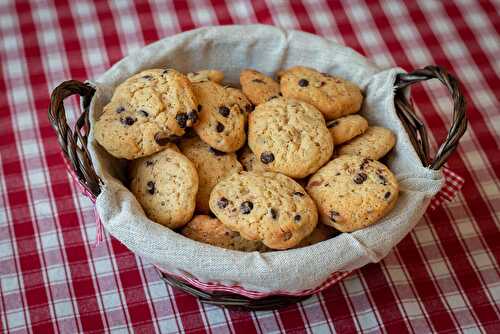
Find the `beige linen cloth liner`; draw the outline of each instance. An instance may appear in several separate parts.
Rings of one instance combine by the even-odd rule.
[[[346,78],[358,84],[364,92],[365,98],[361,113],[370,123],[384,126],[397,133],[397,146],[390,156],[389,166],[396,175],[401,187],[400,197],[394,209],[379,223],[353,233],[344,233],[325,242],[304,248],[266,253],[245,253],[222,249],[190,240],[148,219],[134,196],[122,183],[124,163],[112,158],[97,144],[91,131],[89,138],[89,150],[96,171],[104,183],[96,202],[97,211],[106,230],[135,253],[171,273],[190,276],[204,282],[216,282],[226,285],[239,285],[250,290],[262,292],[296,292],[317,287],[335,271],[352,271],[368,263],[380,261],[419,221],[433,195],[439,191],[443,182],[443,174],[423,167],[395,111],[393,97],[395,74],[404,72],[401,68],[380,69],[353,50],[320,37],[297,31],[287,31],[266,25],[248,25],[201,28],[160,40],[123,59],[98,78],[89,82],[97,89],[91,105],[90,120],[95,122],[104,105],[108,102],[116,86],[130,76],[144,69],[170,67],[186,72],[210,68],[222,70],[226,76],[226,82],[237,84],[240,70],[250,67],[271,75],[281,69],[296,65],[303,65]]]

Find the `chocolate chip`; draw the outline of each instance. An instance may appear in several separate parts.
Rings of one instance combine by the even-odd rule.
[[[245,111],[249,113],[250,113],[256,108],[251,104],[247,104],[245,107]]]
[[[197,109],[198,112],[201,112],[202,108],[202,105],[198,104]]]
[[[273,220],[277,219],[278,215],[277,209],[276,211],[274,208],[271,208],[269,212],[270,212],[272,219],[275,219]]]
[[[320,87],[324,86],[326,83],[323,81],[320,82]]]
[[[357,184],[361,184],[367,180],[367,175],[364,173],[360,172],[354,176],[353,181]]]
[[[187,124],[188,116],[186,113],[178,113],[175,118],[180,128],[185,128]]]
[[[154,78],[150,75],[146,75],[141,78],[148,80],[152,80]]]
[[[230,109],[229,108],[225,106],[220,106],[218,110],[219,114],[223,116],[224,117],[228,117],[230,113]]]
[[[336,222],[337,222],[338,218],[339,218],[340,214],[336,211],[331,210],[329,214],[329,217],[331,221]]]
[[[152,181],[148,181],[147,184],[147,190],[152,196],[155,192],[155,183]]]
[[[188,119],[192,121],[193,125],[197,121],[198,117],[196,110],[193,110],[187,114]]]
[[[125,108],[122,106],[118,107],[115,111],[117,113],[121,113],[125,111]]]
[[[382,175],[377,173],[378,178],[379,178],[382,185],[387,185],[387,178],[386,180],[385,176]]]
[[[163,70],[162,74],[167,74],[170,70],[171,69],[167,69]]]
[[[281,92],[278,93],[279,96],[283,96]]]
[[[158,145],[162,146],[168,144],[166,143],[174,142],[178,141],[178,140],[183,137],[173,134],[166,136],[165,135],[165,134],[161,132],[157,132],[154,137],[155,140]]]
[[[391,195],[391,192],[386,192],[384,195],[384,199],[389,199]]]
[[[122,118],[120,119],[121,123],[125,125],[129,126],[133,125],[136,121],[136,119],[129,116],[128,116],[124,118]]]
[[[253,203],[249,201],[244,201],[240,206],[240,210],[242,214],[248,214],[252,211],[253,207]]]
[[[298,83],[299,86],[303,87],[307,87],[309,85],[309,81],[305,79],[300,79]]]
[[[294,217],[294,221],[296,222],[300,222],[301,218],[301,215],[300,214],[296,214]]]
[[[265,164],[267,164],[273,162],[275,158],[273,153],[271,152],[263,152],[260,157],[261,162]]]
[[[218,122],[217,121],[216,130],[218,133],[223,132],[225,127],[224,126],[222,123]]]
[[[139,112],[142,116],[147,117],[149,116],[148,112],[147,112],[144,110],[139,110]]]
[[[258,83],[265,83],[263,80],[259,79],[254,79],[251,81]]]
[[[151,166],[155,163],[154,162],[150,160],[146,160],[145,164],[146,162],[146,166]]]
[[[338,120],[334,120],[327,123],[327,128],[332,128],[338,125],[339,123],[339,121]]]
[[[306,196],[305,195],[305,194],[301,192],[295,192],[292,194],[300,197]]]
[[[292,234],[290,231],[286,231],[285,233],[284,231],[284,238],[283,236],[284,241],[288,241],[290,238],[291,240]]]
[[[222,209],[226,208],[229,203],[229,202],[226,197],[221,197],[217,202],[217,206],[221,209]]]
[[[364,160],[363,158],[362,164],[361,162],[360,169],[363,170],[366,166],[367,164],[373,161],[372,159],[365,158]]]
[[[226,155],[226,153],[218,150],[211,147],[210,146],[209,151],[212,153],[216,156],[222,156]]]

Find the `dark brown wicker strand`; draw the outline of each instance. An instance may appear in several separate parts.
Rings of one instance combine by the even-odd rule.
[[[424,166],[434,169],[439,169],[445,163],[449,156],[456,148],[467,127],[466,104],[457,80],[441,67],[429,66],[406,74],[397,75],[395,86],[395,104],[397,113],[410,138]],[[58,140],[65,157],[71,166],[80,183],[95,198],[100,192],[101,181],[94,171],[87,147],[87,139],[90,127],[89,116],[89,106],[95,91],[91,86],[79,81],[72,80],[64,82],[53,90],[48,115],[50,121],[58,136]],[[417,117],[411,104],[404,95],[404,89],[412,84],[431,79],[438,79],[448,88],[454,103],[452,125],[444,142],[440,147],[433,160],[429,159],[429,145],[426,129],[421,120]],[[210,293],[198,289],[176,278],[160,272],[161,277],[169,284],[199,298],[201,302],[216,305],[243,310],[265,310],[277,308],[301,301],[309,296],[300,297],[281,295],[267,297],[260,299],[252,299],[237,294],[217,292]],[[76,123],[73,132],[68,126],[63,102],[65,98],[76,94],[83,96],[83,111]]]

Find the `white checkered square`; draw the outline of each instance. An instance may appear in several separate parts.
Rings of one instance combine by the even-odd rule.
[[[109,291],[111,292],[107,292],[102,295],[102,299],[104,307],[107,311],[109,311],[116,308],[121,307],[121,302],[119,293],[115,291]]]
[[[66,280],[66,276],[65,271],[63,266],[59,265],[54,265],[47,268],[47,275],[49,282],[49,284],[55,284],[63,282]]]
[[[463,45],[457,41],[451,41],[447,43],[442,44],[444,45],[443,46],[448,55],[455,58],[461,58],[465,56],[467,51]]]
[[[19,49],[19,40],[13,35],[6,35],[8,36],[3,36],[2,41],[0,41],[1,44],[5,51],[14,51]]]
[[[1,275],[0,278],[2,292],[3,294],[7,294],[11,292],[14,292],[19,290],[19,284],[17,275],[14,274],[6,275],[2,273],[2,270],[0,270]]]
[[[162,333],[179,333],[179,328],[177,325],[177,321],[174,319],[176,318],[171,318],[167,319],[161,319],[158,321],[158,325],[161,332]]]
[[[108,274],[113,271],[113,267],[112,263],[109,258],[105,257],[104,257],[94,261],[94,264],[96,275],[101,275]]]
[[[416,238],[419,244],[423,245],[434,244],[435,242],[435,238],[432,233],[431,229],[426,225],[422,224],[420,224],[414,231],[415,233],[413,234]]]
[[[411,317],[417,317],[422,315],[421,307],[420,306],[418,302],[414,301],[403,301],[402,300],[401,305],[407,315]]]
[[[12,257],[13,253],[12,244],[11,246],[10,239],[7,239],[5,240],[0,241],[0,259],[7,259]],[[2,240],[3,238],[5,236],[2,236]]]
[[[197,8],[196,12],[192,13],[193,17],[193,21],[194,19],[198,25],[204,26],[216,23],[217,21],[214,11],[211,8],[203,6],[201,6]]]
[[[18,78],[23,76],[24,75],[23,71],[24,67],[20,59],[8,59],[5,63],[4,71],[12,78]]]
[[[454,294],[448,294],[444,296],[444,297],[449,305],[452,309],[457,310],[465,308],[466,306],[465,302],[462,296],[463,295],[461,295],[457,293],[452,293]]]
[[[57,232],[45,232],[40,235],[41,243],[44,250],[44,251],[52,249],[59,246],[59,242]]]
[[[406,280],[406,277],[402,267],[399,267],[395,266],[393,267],[388,267],[387,269],[389,276],[394,283],[402,282],[403,284]]]
[[[46,180],[45,171],[39,168],[33,168],[35,169],[30,169],[27,171],[28,175],[28,181],[31,187],[42,187],[46,185]],[[42,202],[44,206],[42,212],[45,216],[53,214],[52,211],[47,212],[48,205],[48,199],[46,199],[42,201]],[[35,210],[37,210],[38,209],[37,204],[39,203],[35,203]],[[37,147],[32,147],[31,150],[32,148],[35,152],[35,148],[37,151]]]
[[[59,301],[54,304],[54,306],[55,312],[57,317],[61,319],[64,318],[68,317],[73,316],[74,312],[73,306],[71,302],[72,301]]]
[[[41,23],[49,23],[53,22],[58,19],[57,18],[55,13],[54,12],[54,8],[49,6],[39,6],[34,14],[35,18],[35,20]]]
[[[429,265],[435,277],[449,277],[450,275],[449,269],[448,269],[446,264],[443,260],[439,259],[440,260],[436,260],[430,261]]]
[[[348,279],[344,281],[344,286],[346,290],[349,295],[354,295],[362,293],[364,290],[363,286],[359,278],[359,277],[353,275]]]
[[[9,312],[7,312],[7,317],[6,315],[7,321],[7,326],[12,330],[26,326],[24,311],[23,309],[18,309],[20,310]]]
[[[7,31],[15,27],[14,19],[16,17],[13,15],[8,15],[7,13],[0,15],[0,30],[5,31]]]
[[[41,44],[46,45],[53,45],[60,41],[60,37],[56,31],[52,30],[45,30],[41,32],[40,31],[39,36]]]
[[[90,16],[94,13],[93,6],[89,3],[83,1],[81,2],[75,2],[72,6],[72,12],[80,16]]]

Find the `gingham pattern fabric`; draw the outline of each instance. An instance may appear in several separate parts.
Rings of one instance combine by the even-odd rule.
[[[246,333],[299,332],[392,332],[396,333],[415,332],[500,332],[499,222],[500,210],[499,178],[500,86],[500,4],[494,1],[378,1],[337,3],[322,1],[228,1],[214,0],[155,2],[136,1],[94,2],[61,0],[56,3],[41,0],[29,3],[24,1],[0,1],[0,333],[65,333],[242,332]],[[266,23],[316,33],[345,44],[364,54],[382,67],[400,66],[408,70],[431,64],[443,65],[462,80],[469,107],[470,126],[458,150],[449,160],[448,166],[465,180],[462,192],[452,201],[428,211],[416,228],[380,263],[366,266],[304,302],[276,311],[244,313],[200,304],[198,300],[166,285],[159,278],[153,266],[142,261],[107,235],[98,247],[92,246],[96,236],[93,203],[82,195],[67,172],[55,135],[47,119],[50,92],[59,83],[70,78],[82,80],[97,76],[126,54],[162,37],[199,26],[256,22]],[[412,88],[412,96],[427,124],[433,148],[444,138],[450,119],[450,105],[447,91],[435,82]],[[69,118],[74,120],[79,111],[76,99],[67,103]]]

